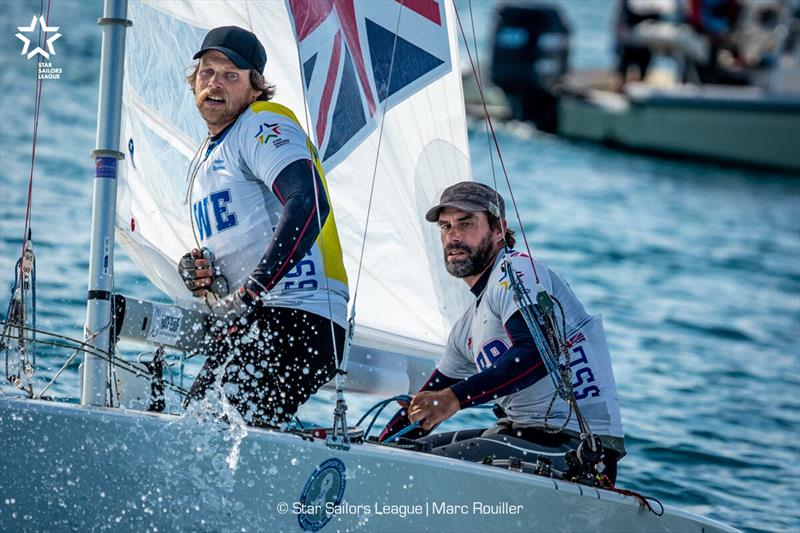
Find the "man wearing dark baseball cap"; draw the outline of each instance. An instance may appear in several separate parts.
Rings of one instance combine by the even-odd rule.
[[[616,464],[625,452],[617,392],[600,317],[588,315],[570,287],[559,275],[545,265],[514,249],[514,232],[506,227],[504,199],[492,187],[465,180],[442,191],[439,203],[426,213],[425,219],[439,225],[447,272],[466,281],[475,300],[453,327],[445,351],[434,372],[406,409],[400,409],[379,438],[385,440],[413,422],[420,426],[405,435],[425,439],[433,448],[433,453],[478,462],[485,456],[501,459],[517,456],[532,443],[552,449],[553,467],[562,471],[567,467],[563,453],[580,445],[580,428],[569,406],[556,392],[529,328],[519,309],[508,280],[510,265],[533,299],[542,289],[547,292],[562,311],[573,359],[571,368],[576,380],[573,392],[589,425],[605,446],[605,475],[613,482],[616,476]],[[431,429],[461,409],[488,402],[498,402],[504,415],[493,428],[462,431],[424,437]]]
[[[223,53],[238,67],[242,69],[254,69],[259,72],[263,73],[267,58],[265,49],[254,33],[236,26],[223,26],[211,30],[206,36],[199,51],[192,57],[197,60],[206,52],[210,50],[216,50]]]
[[[198,60],[187,78],[198,110],[209,131],[188,170],[192,228],[197,246],[178,260],[178,271],[189,293],[206,302],[214,319],[205,352],[209,356],[190,390],[188,402],[222,391],[249,424],[276,426],[291,419],[300,404],[335,375],[336,355],[343,352],[348,294],[347,278],[321,162],[292,110],[271,101],[275,90],[264,78],[267,53],[255,33],[234,25],[210,29],[193,58]],[[211,387],[221,376],[222,387]],[[325,239],[317,239],[324,230]]]

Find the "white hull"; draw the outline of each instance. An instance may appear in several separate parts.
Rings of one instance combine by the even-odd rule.
[[[311,474],[325,461],[337,457],[345,467],[342,501],[351,506],[322,526],[325,531],[681,531],[736,531],[715,521],[668,508],[661,518],[641,509],[635,498],[537,476],[374,445],[355,445],[348,451],[329,448],[320,440],[310,441],[291,434],[248,428],[236,446],[235,434],[189,418],[49,402],[1,399],[0,404],[0,480],[0,531],[81,530],[301,531],[297,503]],[[313,500],[313,486],[305,504]],[[282,515],[281,504],[289,507]]]
[[[724,87],[687,87],[657,90],[641,84],[633,83],[625,95],[603,91],[589,91],[586,97],[567,96],[560,98],[558,133],[570,137],[613,144],[632,149],[682,155],[796,172],[800,171],[800,153],[796,147],[796,140],[800,134],[800,98],[772,97],[752,88]]]

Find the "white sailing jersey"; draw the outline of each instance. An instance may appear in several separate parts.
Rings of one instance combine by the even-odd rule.
[[[570,345],[570,356],[574,395],[582,412],[594,434],[623,437],[616,385],[600,317],[588,315],[567,282],[543,263],[533,260],[540,283],[549,294],[559,301],[564,311]],[[491,366],[511,345],[511,340],[504,327],[505,322],[519,309],[513,298],[513,291],[502,267],[505,254],[501,251],[494,265],[484,292],[457,322],[451,332],[445,352],[438,365],[439,371],[452,378],[464,379]],[[545,415],[548,428],[558,428],[563,425],[569,412],[568,404],[558,396],[547,415],[548,407],[556,389],[549,376],[520,391],[500,398],[498,402],[513,422],[534,426],[545,426]],[[535,298],[535,277],[529,256],[512,250],[509,255],[513,267],[521,276],[522,282]],[[580,432],[574,413],[568,422],[567,429]],[[561,318],[556,306],[556,315]]]
[[[311,160],[315,166],[327,193],[324,173],[316,151],[291,110],[276,103],[258,101],[249,107],[211,148],[199,164],[190,195],[195,234],[201,246],[209,248],[215,255],[215,265],[227,279],[232,290],[241,286],[259,263],[270,244],[283,207],[272,188],[279,173],[290,164],[298,160]],[[349,295],[341,248],[334,218],[332,201],[328,195],[331,210],[319,236],[307,255],[274,286],[264,298],[264,305],[294,308],[331,318],[341,326],[345,325]]]

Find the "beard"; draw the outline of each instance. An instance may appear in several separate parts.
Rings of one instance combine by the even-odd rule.
[[[238,105],[231,101],[229,96],[220,90],[207,88],[195,95],[195,101],[198,111],[205,122],[210,126],[223,126],[233,121],[250,105],[244,102]],[[211,108],[205,105],[206,99],[211,96],[220,97],[224,99],[223,105]]]
[[[492,262],[494,258],[495,252],[491,233],[488,233],[474,249],[462,243],[455,243],[446,246],[444,250],[444,257],[446,270],[453,276],[458,278],[462,278],[478,274],[484,271]],[[461,250],[466,253],[466,257],[458,259],[448,260],[448,251]]]

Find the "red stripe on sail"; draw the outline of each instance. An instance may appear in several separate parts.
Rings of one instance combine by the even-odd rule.
[[[325,136],[327,119],[331,101],[337,78],[339,64],[341,56],[341,32],[337,32],[334,42],[331,61],[329,67],[327,77],[323,91],[316,128],[317,140],[321,149]]]
[[[441,18],[439,4],[434,0],[394,0],[402,5],[440,26],[441,26]]]

